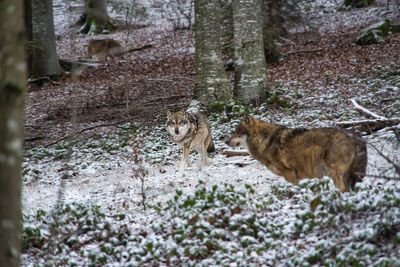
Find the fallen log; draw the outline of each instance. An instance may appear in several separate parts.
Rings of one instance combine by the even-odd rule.
[[[357,131],[361,132],[365,132],[366,134],[370,134],[377,131],[387,127],[392,127],[396,125],[400,124],[400,118],[392,118],[390,119],[384,119],[368,120],[354,121],[338,122],[337,121],[336,126],[343,128],[351,128]]]
[[[226,157],[239,156],[248,156],[250,155],[248,151],[240,150],[226,150],[221,154],[228,156]]]
[[[357,103],[354,99],[350,99],[351,103],[353,104],[354,108],[366,116],[374,118],[373,120],[362,120],[358,121],[340,122],[336,122],[336,126],[343,128],[351,128],[359,132],[365,132],[366,134],[370,134],[377,131],[387,127],[392,127],[396,125],[400,124],[400,118],[388,118],[379,115],[363,107]]]

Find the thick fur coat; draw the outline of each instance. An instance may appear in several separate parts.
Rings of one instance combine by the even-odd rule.
[[[238,125],[233,135],[226,143],[233,147],[243,145],[247,147],[252,157],[256,159],[277,175],[283,176],[289,182],[296,183],[305,178],[320,178],[327,176],[332,178],[337,188],[342,192],[348,191],[354,188],[355,183],[362,180],[365,174],[367,163],[367,152],[366,143],[358,137],[341,129],[331,128],[326,128],[304,129],[303,128],[291,129],[284,126],[264,122],[249,115],[246,115],[242,122]]]
[[[189,113],[183,110],[174,113],[168,112],[165,126],[167,130],[173,138],[176,143],[183,149],[183,155],[181,163],[180,170],[183,171],[186,163],[189,167],[190,165],[188,157],[191,150],[197,150],[202,156],[202,162],[201,167],[207,164],[206,153],[214,151],[214,146],[211,134],[209,123],[207,119],[204,115],[197,113]]]

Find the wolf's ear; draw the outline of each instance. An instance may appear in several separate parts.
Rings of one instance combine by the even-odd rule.
[[[167,110],[167,118],[169,118],[172,114],[170,110]]]
[[[250,124],[253,122],[253,118],[246,112],[243,120],[245,124],[249,125]]]

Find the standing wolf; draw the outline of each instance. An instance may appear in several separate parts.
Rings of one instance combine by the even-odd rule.
[[[359,139],[343,131],[334,128],[296,129],[291,129],[284,126],[263,122],[247,114],[243,120],[237,127],[233,135],[226,143],[232,147],[243,145],[247,147],[252,157],[253,157],[265,165],[273,172],[284,177],[288,182],[296,183],[300,180],[306,178],[321,178],[324,176],[330,176],[339,190],[343,192],[353,189],[356,182],[361,181],[365,174],[367,162],[367,152],[366,143]]]
[[[176,143],[183,148],[183,155],[180,167],[180,171],[184,171],[186,162],[190,166],[188,157],[190,151],[196,149],[202,156],[202,162],[201,167],[207,165],[206,152],[210,152],[214,151],[214,146],[211,134],[209,123],[206,117],[197,112],[193,113],[189,113],[184,110],[182,110],[175,113],[168,112],[165,126],[167,130],[171,135]]]

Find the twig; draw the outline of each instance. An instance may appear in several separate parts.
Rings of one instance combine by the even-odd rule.
[[[133,48],[128,50],[124,52],[124,54],[127,53],[135,52],[136,51],[140,51],[145,49],[152,48],[152,45],[150,44],[146,45],[145,45],[139,48]]]
[[[387,120],[387,118],[379,115],[359,105],[354,99],[350,99],[355,109],[368,116],[370,116],[376,119],[383,120]]]
[[[134,175],[133,173],[133,178],[139,179],[141,183],[141,187],[142,203],[144,211],[146,211],[147,206],[146,202],[146,198],[145,185],[144,187],[145,181],[145,176],[148,175],[148,171],[143,165],[143,159],[140,154],[141,154],[141,152],[136,142],[136,139],[138,139],[137,141],[143,144],[143,138],[142,140],[140,136],[134,136],[131,138],[133,153],[133,157],[134,155],[133,161],[135,165],[133,167]]]
[[[320,49],[307,50],[303,50],[293,51],[283,54],[286,56],[287,56],[300,53],[310,53],[319,52],[324,50],[324,48],[318,48]]]
[[[170,78],[180,79],[184,79],[189,80],[194,82],[194,79],[192,78],[186,77],[182,77],[174,76]]]
[[[377,175],[365,174],[366,177],[378,178],[382,179],[395,180],[400,180],[400,177],[393,177],[387,176]]]
[[[33,79],[28,79],[28,83],[35,83],[39,81],[48,81],[53,84],[57,85],[61,85],[61,84],[54,81],[48,76],[43,76],[45,77],[41,77]]]
[[[399,175],[400,175],[400,165],[395,163],[396,162],[394,162],[388,157],[381,152],[376,146],[369,142],[369,146],[370,144],[378,153],[378,154],[382,157],[395,168],[395,172]]]
[[[91,130],[102,127],[113,126],[123,123],[128,121],[128,119],[125,119],[120,121],[112,123],[106,123],[93,126],[89,127],[83,129],[73,133],[65,136],[54,141],[44,146],[47,147],[48,147],[66,139],[89,130]]]
[[[125,86],[125,90],[126,102],[126,111],[127,117],[131,124],[132,126],[133,124],[133,122],[131,117],[129,113],[129,97],[128,86]]]
[[[186,86],[182,85],[183,84],[176,81],[167,79],[156,78],[158,79],[154,78],[150,78],[146,80],[149,81],[155,81],[168,82],[179,85],[186,89],[187,90],[189,89]]]

